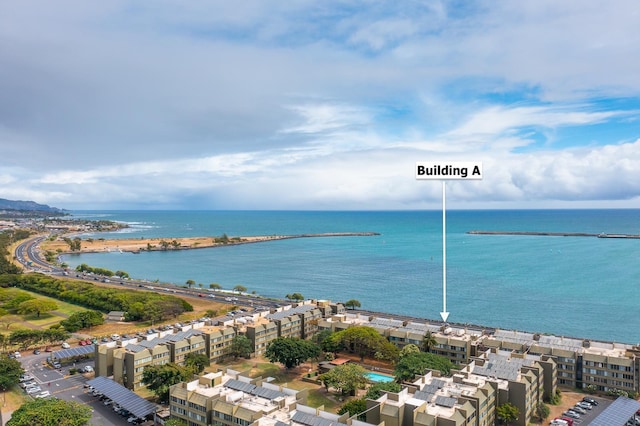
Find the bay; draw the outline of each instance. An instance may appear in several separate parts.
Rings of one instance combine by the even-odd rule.
[[[173,238],[195,236],[235,236],[345,232],[376,232],[382,234],[374,237],[328,237],[293,239],[217,248],[160,252],[79,254],[62,256],[72,268],[82,263],[97,267],[126,271],[133,277],[182,284],[191,279],[205,287],[214,282],[229,290],[239,284],[262,296],[282,298],[288,293],[299,292],[308,298],[344,301],[357,298],[364,309],[438,320],[442,309],[442,213],[437,211],[81,211],[72,213],[77,218],[108,219],[128,223],[130,227],[120,232],[90,235],[95,238]],[[640,343],[640,319],[637,313],[640,296],[640,240],[512,235],[469,235],[469,230],[607,233],[640,234],[640,210],[492,210],[447,212],[447,306],[452,322],[619,342]]]

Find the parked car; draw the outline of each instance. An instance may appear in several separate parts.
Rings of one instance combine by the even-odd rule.
[[[42,392],[42,390],[40,386],[32,386],[34,387],[29,387],[25,389],[26,393],[30,395],[37,393]]]
[[[51,395],[49,391],[44,391],[34,396],[37,398],[45,398],[50,396]]]
[[[15,351],[14,354],[13,354],[16,359],[19,358],[21,358],[21,353],[19,351]]]
[[[32,375],[28,374],[22,374],[19,380],[20,382],[24,382],[31,381],[35,378]]]
[[[70,349],[70,347],[71,347],[69,343],[65,342],[63,342],[61,346],[62,349]]]
[[[84,367],[83,370],[84,373],[89,373],[94,371],[93,367],[88,365]]]
[[[589,403],[587,402],[581,401],[576,404],[576,405],[582,408],[589,410],[591,410],[593,406]]]
[[[574,419],[564,416],[566,417],[561,417],[561,419],[567,422],[568,426],[574,426]]]
[[[585,397],[581,400],[588,403],[594,406],[597,406],[598,404],[598,402],[594,399],[590,397]]]
[[[575,411],[574,412],[571,408],[563,413],[563,415],[570,417],[574,419],[580,419],[580,414]]]
[[[576,404],[576,406],[572,407],[571,410],[578,412],[580,414],[585,414],[588,412],[583,408],[581,407]]]
[[[39,349],[34,349],[33,352],[33,354],[38,355],[41,353]]]

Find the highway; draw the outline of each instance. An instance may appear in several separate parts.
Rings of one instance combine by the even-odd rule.
[[[126,288],[146,291],[163,292],[194,298],[205,298],[228,304],[260,310],[266,310],[278,307],[285,302],[281,300],[266,299],[259,297],[221,291],[212,291],[208,289],[192,288],[186,288],[173,284],[152,282],[142,279],[122,279],[118,277],[105,277],[98,275],[73,271],[69,271],[46,262],[40,255],[39,244],[47,238],[46,236],[36,236],[22,242],[15,248],[15,257],[26,271],[37,272],[53,276],[86,281],[92,281],[120,285]]]

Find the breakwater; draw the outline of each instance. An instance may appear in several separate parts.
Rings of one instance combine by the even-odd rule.
[[[640,235],[634,234],[619,234],[597,233],[564,232],[550,232],[528,231],[497,231],[475,230],[467,231],[467,234],[482,235],[495,235],[540,236],[569,237],[585,237],[608,238],[633,239],[640,239]]]

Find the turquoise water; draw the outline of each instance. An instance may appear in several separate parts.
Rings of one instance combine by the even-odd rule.
[[[365,373],[365,375],[370,381],[377,383],[386,383],[394,381],[394,378],[389,376],[384,375],[377,373],[371,372]]]
[[[76,212],[77,217],[102,218],[127,222],[132,226],[123,232],[99,235],[106,238],[180,237],[193,236],[294,234],[336,232],[379,232],[380,236],[358,237],[304,238],[228,247],[170,252],[82,254],[65,256],[64,260],[73,267],[83,262],[93,266],[127,271],[131,276],[181,284],[190,279],[207,286],[214,281],[228,290],[239,284],[263,296],[282,298],[288,293],[299,292],[308,298],[324,298],[339,301],[357,298],[365,309],[439,320],[442,307],[442,218],[439,211],[415,212],[334,212],[128,211],[112,212]],[[637,313],[640,296],[640,240],[604,239],[599,238],[471,235],[465,232],[476,229],[487,230],[611,233],[640,233],[640,210],[562,210],[558,211],[450,211],[447,215],[447,306],[450,321],[628,343],[640,343],[640,318]]]

